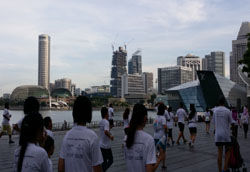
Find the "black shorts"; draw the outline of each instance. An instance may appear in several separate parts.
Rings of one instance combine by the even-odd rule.
[[[191,127],[190,129],[189,127],[190,134],[196,134],[197,132],[197,128],[195,127]]]
[[[113,119],[109,119],[109,122],[110,126],[114,126],[114,124]]]
[[[210,124],[210,121],[205,121],[206,124]]]
[[[178,124],[180,132],[183,132],[184,130],[184,124],[180,122],[178,122]]]
[[[231,147],[232,146],[232,142],[215,142],[216,146],[220,147],[219,146]]]
[[[168,129],[168,137],[172,138],[172,129]]]

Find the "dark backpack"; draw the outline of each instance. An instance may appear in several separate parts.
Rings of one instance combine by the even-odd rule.
[[[233,169],[237,169],[241,167],[242,167],[243,161],[243,160],[240,153],[240,147],[237,141],[234,137],[231,137],[233,147],[232,148],[229,161],[229,167]]]

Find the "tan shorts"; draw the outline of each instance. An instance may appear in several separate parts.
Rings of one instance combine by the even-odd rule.
[[[2,132],[7,132],[8,135],[11,135],[12,134],[11,130],[11,126],[9,125],[2,125]]]

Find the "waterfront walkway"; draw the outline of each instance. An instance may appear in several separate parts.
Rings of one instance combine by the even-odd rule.
[[[167,160],[166,158],[167,170],[169,172],[217,172],[217,149],[214,143],[214,138],[213,134],[207,135],[205,132],[205,123],[198,123],[198,131],[197,140],[195,144],[195,148],[191,151],[188,146],[181,143],[178,147],[177,145],[167,148]],[[122,147],[122,141],[124,136],[122,127],[117,127],[112,129],[112,133],[116,139],[112,143],[112,149],[114,158],[114,162],[108,172],[121,172],[126,171],[125,160],[124,162]],[[0,172],[8,172],[12,171],[14,152],[18,144],[18,136],[16,135],[12,138],[14,138],[15,144],[11,145],[8,144],[8,136],[3,136],[0,140]],[[241,152],[242,156],[245,161],[248,170],[250,170],[250,134],[248,134],[248,139],[243,139],[243,132],[241,128],[239,128],[238,140],[241,148]],[[55,151],[52,157],[52,161],[54,166],[54,171],[57,171],[57,165],[60,147],[64,136],[66,131],[56,131],[55,134]],[[148,125],[144,130],[152,135],[153,131],[152,125]],[[177,127],[174,127],[173,135],[175,140],[176,140],[178,130]],[[186,138],[190,137],[187,126],[185,129],[185,134]],[[160,165],[157,171],[161,171]],[[98,132],[98,129],[93,129]]]

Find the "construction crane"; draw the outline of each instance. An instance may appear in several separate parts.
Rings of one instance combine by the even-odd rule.
[[[133,38],[129,40],[130,41],[124,42],[125,51],[126,49],[127,51],[127,47],[129,44],[130,43],[135,39]]]

